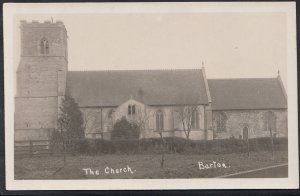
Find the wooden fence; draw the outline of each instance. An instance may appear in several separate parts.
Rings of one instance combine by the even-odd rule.
[[[27,157],[40,156],[59,155],[63,153],[63,147],[61,142],[59,143],[54,144],[51,140],[28,140],[24,141],[15,141],[14,144],[14,151],[15,157]],[[71,140],[69,141],[65,141],[66,150],[67,149],[72,149],[73,142]],[[69,153],[71,152],[66,152]]]

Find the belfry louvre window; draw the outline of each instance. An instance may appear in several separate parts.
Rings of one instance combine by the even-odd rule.
[[[198,129],[199,127],[199,114],[197,110],[195,110],[192,112],[191,127],[194,129]]]
[[[164,117],[162,112],[160,111],[159,110],[156,114],[156,130],[159,131],[164,130]]]
[[[41,39],[40,46],[40,50],[41,54],[49,54],[49,43],[47,39],[46,38],[42,38],[44,39]]]
[[[128,105],[128,115],[135,115],[135,105]]]

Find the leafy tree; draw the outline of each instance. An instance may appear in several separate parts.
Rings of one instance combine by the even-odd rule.
[[[58,120],[58,127],[61,133],[63,133],[64,138],[69,139],[79,139],[84,138],[83,120],[81,111],[79,109],[78,105],[72,97],[67,93],[63,99],[62,98],[62,103],[60,107],[60,112]]]
[[[80,139],[84,137],[84,130],[82,126],[83,122],[82,116],[77,103],[75,101],[67,92],[62,100],[62,102],[60,108],[58,120],[58,130],[56,131],[52,134],[52,138],[55,144],[57,142],[62,143],[63,153],[63,166],[54,172],[53,175],[57,173],[66,166],[66,141],[69,140],[76,139]]]
[[[126,118],[124,117],[123,116],[120,120],[115,123],[111,137],[113,138],[111,139],[125,139],[123,140],[130,139],[139,139],[140,133],[138,125],[134,122],[128,122]]]

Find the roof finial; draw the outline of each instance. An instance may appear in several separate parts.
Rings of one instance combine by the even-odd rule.
[[[53,17],[51,17],[51,21],[53,24]]]
[[[204,61],[202,61],[202,67],[204,67]]]
[[[278,70],[277,74],[278,72],[278,77],[280,74],[280,70]]]

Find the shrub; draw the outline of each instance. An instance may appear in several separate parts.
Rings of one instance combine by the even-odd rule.
[[[128,122],[126,118],[124,117],[122,117],[121,120],[120,120],[115,123],[113,131],[111,135],[112,140],[122,140],[135,139],[139,139],[140,132],[136,123],[132,122]]]

